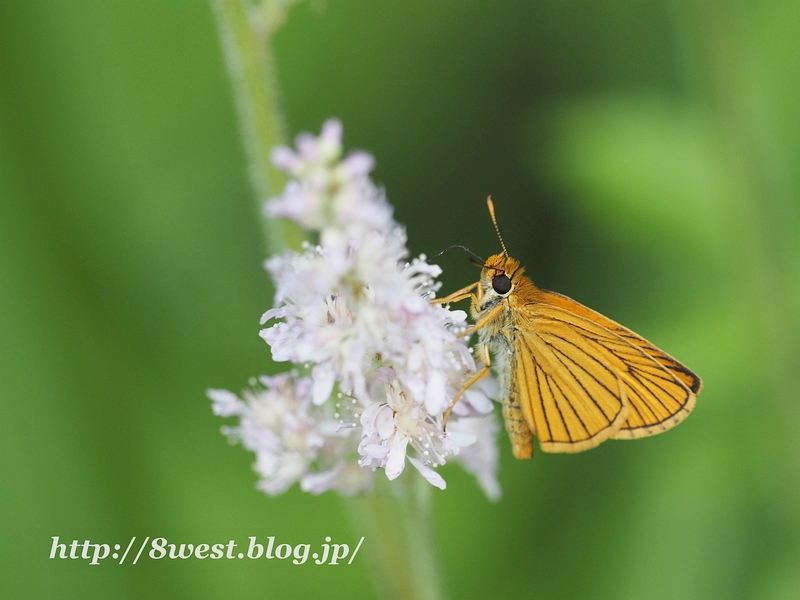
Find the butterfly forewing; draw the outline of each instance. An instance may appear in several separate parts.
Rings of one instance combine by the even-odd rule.
[[[594,445],[607,438],[630,439],[656,434],[666,430],[683,420],[693,408],[696,396],[677,375],[639,346],[597,323],[563,308],[538,302],[527,309],[535,324],[533,330],[538,338],[552,347],[571,354],[574,363],[580,364],[584,373],[590,374],[599,381],[612,372],[621,382],[623,390],[622,396],[627,408],[626,417],[610,435],[600,436]],[[542,445],[544,451],[571,451]],[[547,371],[548,361],[542,362],[542,369]],[[607,392],[601,392],[600,397],[607,397]]]
[[[694,407],[696,396],[676,375],[648,356],[644,362],[640,357],[631,357],[627,374],[623,375],[630,410],[627,419],[615,437],[617,439],[633,439],[656,434],[665,431],[683,420]],[[632,346],[632,350],[639,350]]]
[[[702,388],[701,379],[694,373],[678,361],[634,332],[616,322],[568,297],[558,293],[546,290],[538,290],[542,301],[565,309],[579,316],[586,318],[620,336],[628,342],[642,350],[668,370],[684,384],[696,396]]]
[[[512,389],[532,429],[537,435],[542,449],[549,452],[577,452],[591,448],[617,434],[628,413],[624,386],[617,372],[618,367],[614,354],[606,350],[598,351],[582,329],[561,319],[555,319],[534,309],[520,308],[520,317],[527,319],[535,318],[536,327],[517,332],[511,370],[514,375]],[[595,336],[602,336],[603,329],[591,323],[597,329]]]

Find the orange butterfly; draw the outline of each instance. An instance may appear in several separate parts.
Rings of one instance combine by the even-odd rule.
[[[462,335],[478,332],[478,347],[485,366],[468,380],[443,417],[445,425],[452,409],[465,390],[488,372],[493,357],[503,392],[503,414],[515,457],[519,459],[532,457],[532,435],[537,435],[542,451],[575,453],[592,448],[609,439],[634,439],[661,433],[681,422],[692,410],[702,386],[700,378],[679,362],[632,331],[563,295],[537,288],[524,272],[518,261],[508,255],[497,225],[492,200],[489,196],[487,204],[504,252],[492,256],[484,263],[479,281],[435,302],[448,303],[471,297],[471,313],[476,323]]]

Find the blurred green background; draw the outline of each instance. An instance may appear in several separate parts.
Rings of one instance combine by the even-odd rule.
[[[800,28],[800,5],[796,1],[574,0],[524,2],[319,0],[299,3],[275,38],[276,63],[290,132],[316,131],[330,115],[343,119],[346,147],[369,149],[414,253],[434,254],[457,242],[484,256],[499,250],[484,201],[492,193],[506,244],[539,286],[560,291],[633,328],[694,369],[706,384],[691,418],[667,434],[633,442],[610,442],[578,456],[537,454],[532,461],[516,462],[502,437],[501,503],[489,504],[471,478],[454,466],[444,468],[448,489],[433,496],[438,545],[451,598],[800,598]],[[210,8],[202,1],[54,1],[6,2],[0,9],[0,518],[0,580],[7,598],[237,598],[376,597],[365,561],[339,567],[244,561],[142,561],[135,566],[48,559],[52,537],[124,544],[133,534],[194,543],[273,536],[280,542],[357,541],[337,496],[310,497],[295,489],[274,500],[254,490],[253,455],[226,442],[203,391],[210,386],[240,390],[251,375],[272,371],[268,348],[257,336],[259,317],[272,303],[262,264],[264,249],[231,92]],[[455,251],[440,258],[448,291],[468,284],[478,273]]]

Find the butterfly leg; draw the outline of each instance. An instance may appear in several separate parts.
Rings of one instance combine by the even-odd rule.
[[[476,282],[459,290],[445,297],[432,299],[430,303],[434,305],[441,304],[447,304],[465,299],[466,298],[471,297],[474,301],[478,301],[475,295],[472,291],[480,282]]]
[[[463,386],[453,400],[451,404],[444,414],[443,423],[443,430],[445,430],[448,419],[455,405],[460,399],[469,387],[470,387],[485,375],[490,369],[490,357],[487,346],[484,346],[483,351],[483,355],[484,367],[477,371]]]
[[[458,334],[457,337],[461,337],[472,334],[495,318],[498,313],[506,308],[502,302],[496,305],[490,312],[483,317],[471,328]],[[486,355],[488,356],[488,351],[486,351]]]

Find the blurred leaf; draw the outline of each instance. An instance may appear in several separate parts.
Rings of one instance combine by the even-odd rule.
[[[616,236],[628,238],[644,251],[653,252],[715,254],[724,246],[731,232],[725,209],[730,189],[724,161],[720,157],[713,125],[700,110],[685,108],[658,96],[609,95],[562,104],[548,112],[537,113],[531,119],[535,138],[547,137],[534,159],[535,168],[553,187],[567,191],[587,217]]]

